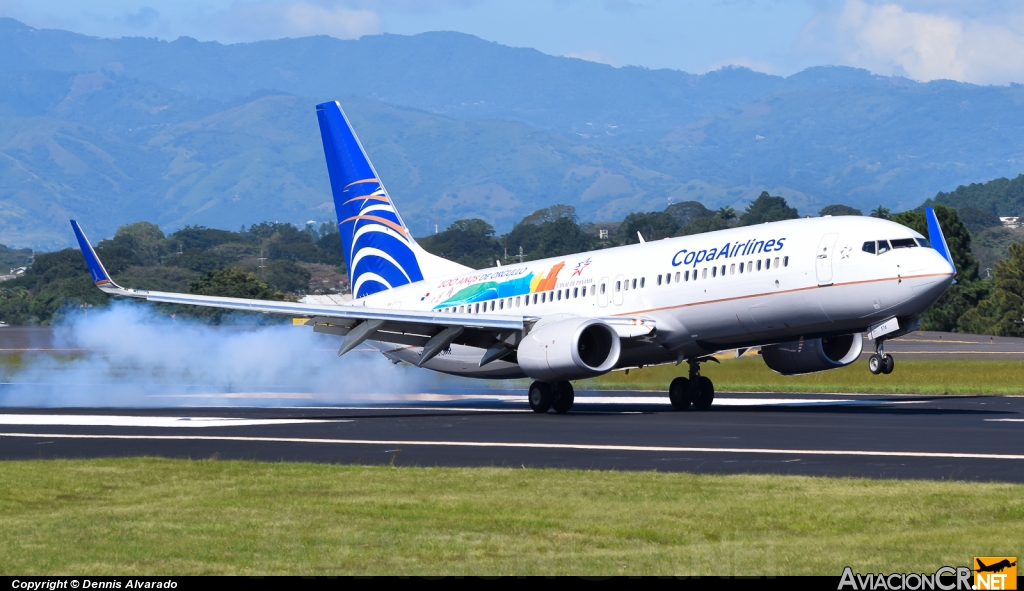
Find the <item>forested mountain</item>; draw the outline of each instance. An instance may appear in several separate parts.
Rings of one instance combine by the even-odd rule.
[[[192,40],[100,39],[63,31],[33,29],[9,18],[0,23],[0,244],[49,250],[71,244],[67,218],[77,217],[94,238],[109,237],[122,224],[146,218],[171,231],[192,223],[229,229],[267,219],[300,223],[334,218],[313,105],[324,100],[340,99],[413,232],[423,236],[458,219],[481,218],[503,233],[530,212],[558,203],[575,205],[581,221],[619,220],[632,211],[661,211],[671,202],[697,200],[709,208],[743,208],[764,190],[783,196],[805,216],[832,202],[869,210],[881,203],[894,211],[913,208],[938,192],[997,177],[1016,177],[1024,166],[1024,86],[986,87],[943,81],[924,84],[840,67],[813,68],[784,79],[734,67],[698,76],[677,71],[614,67],[503,46],[458,33],[368,36],[354,42],[321,37],[226,45]]]

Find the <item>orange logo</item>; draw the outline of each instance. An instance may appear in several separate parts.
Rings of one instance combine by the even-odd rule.
[[[974,577],[974,589],[979,591],[986,590],[1017,590],[1017,557],[974,557],[973,573]]]

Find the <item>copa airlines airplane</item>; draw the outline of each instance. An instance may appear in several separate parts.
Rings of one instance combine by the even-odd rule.
[[[863,332],[876,344],[868,366],[873,373],[891,373],[895,362],[883,349],[884,341],[917,329],[919,316],[952,284],[956,272],[933,210],[926,210],[931,241],[901,224],[868,217],[828,217],[774,222],[478,270],[428,254],[413,239],[337,101],[316,107],[354,300],[342,306],[227,298],[122,288],[113,282],[75,220],[71,222],[96,286],[108,293],[151,301],[305,317],[312,330],[344,337],[339,356],[368,341],[390,359],[449,374],[483,378],[533,378],[527,399],[535,412],[566,412],[573,406],[572,380],[597,376],[617,369],[687,361],[689,372],[669,385],[669,397],[675,409],[708,409],[715,398],[712,382],[700,373],[700,365],[720,351],[758,347],[765,363],[778,373],[793,375],[848,366],[861,356]]]

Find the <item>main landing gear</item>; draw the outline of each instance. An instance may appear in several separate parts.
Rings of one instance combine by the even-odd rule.
[[[557,413],[564,414],[572,408],[574,401],[574,390],[570,382],[566,381],[560,382],[546,382],[536,381],[530,386],[528,397],[530,406],[533,411],[539,413],[544,413],[553,408]]]
[[[677,377],[671,383],[669,389],[669,397],[674,409],[680,411],[689,409],[692,405],[695,410],[707,410],[712,405],[714,398],[714,389],[712,381],[708,378],[700,375],[700,363],[710,361],[719,362],[713,356],[689,360],[689,377]]]
[[[869,369],[872,374],[890,374],[894,368],[894,358],[884,352],[884,340],[878,339],[875,346],[876,353],[871,355],[868,362]]]

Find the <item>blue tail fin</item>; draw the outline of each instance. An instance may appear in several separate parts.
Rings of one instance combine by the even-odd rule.
[[[367,156],[346,116],[337,102],[327,102],[316,107],[337,215],[343,250],[354,297],[358,298],[423,279],[424,275],[417,257],[417,251],[422,252],[415,243]]]

